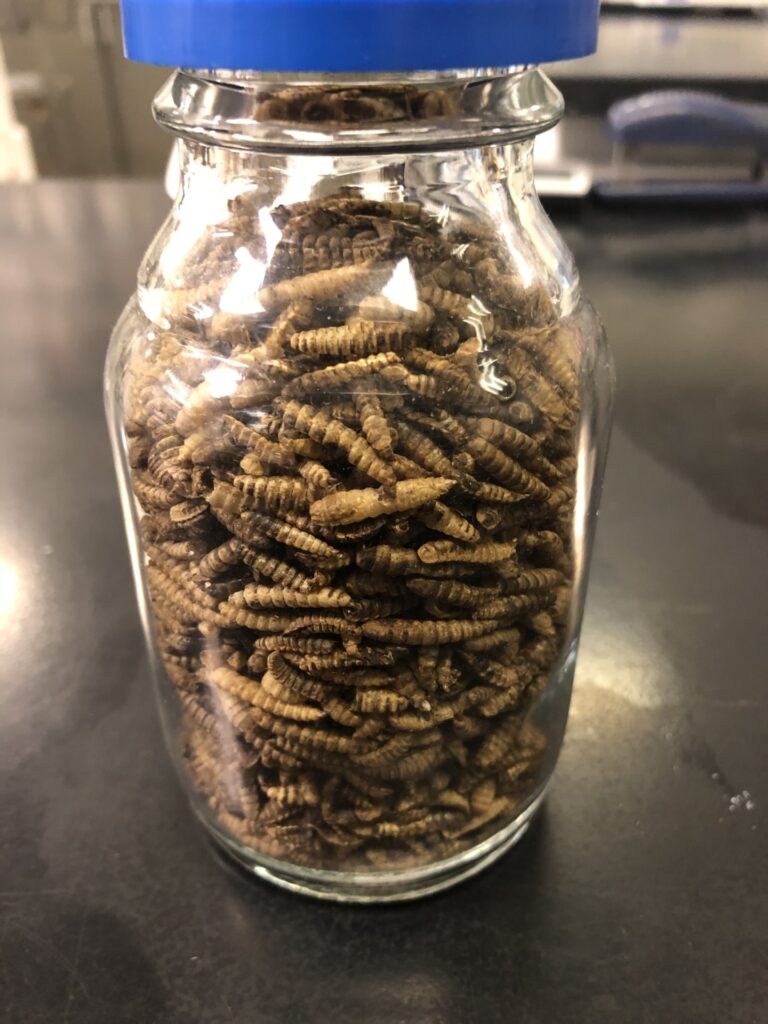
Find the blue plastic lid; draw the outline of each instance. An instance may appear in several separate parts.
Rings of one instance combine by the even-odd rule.
[[[536,63],[578,57],[595,51],[599,0],[121,0],[126,55],[135,61],[172,66],[280,72],[387,72],[495,67]]]

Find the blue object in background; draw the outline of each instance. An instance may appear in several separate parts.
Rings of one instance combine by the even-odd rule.
[[[136,61],[171,66],[280,72],[378,72],[503,67],[585,56],[597,47],[598,0],[121,0],[126,55]]]

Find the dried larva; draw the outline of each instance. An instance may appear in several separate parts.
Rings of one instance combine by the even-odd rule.
[[[522,493],[517,493],[499,485],[485,482],[481,482],[473,491],[472,495],[476,500],[489,503],[510,504],[517,504],[527,499],[528,496]]]
[[[262,348],[266,356],[280,356],[290,338],[297,332],[309,326],[312,320],[313,312],[312,303],[306,299],[299,299],[288,304],[275,319],[263,342]]]
[[[293,615],[279,615],[272,612],[265,612],[261,614],[237,607],[229,602],[224,602],[219,607],[219,613],[217,621],[222,625],[229,628],[242,627],[259,632],[270,633],[280,633],[292,628],[297,621]]]
[[[342,726],[349,728],[355,728],[362,724],[363,718],[353,710],[338,696],[334,696],[325,701],[324,706],[326,713],[333,721]]]
[[[376,452],[363,437],[339,421],[335,420],[323,411],[291,400],[283,408],[283,420],[290,427],[302,433],[306,433],[310,439],[322,445],[336,447],[343,451],[349,463],[379,482],[386,485],[394,485],[396,478],[394,471]]]
[[[418,548],[417,557],[422,563],[429,564],[444,562],[468,562],[480,564],[487,564],[509,560],[515,558],[517,547],[517,541],[480,543],[472,546],[464,546],[451,540],[439,540],[426,543]]]
[[[577,336],[568,341],[568,329],[563,327],[550,327],[542,330],[526,330],[514,334],[515,343],[522,346],[534,359],[540,368],[559,389],[567,399],[574,401],[578,394],[579,381],[575,366],[566,353],[570,350],[574,352],[578,343]]]
[[[251,472],[249,467],[255,463],[269,465],[273,465],[282,469],[291,469],[295,464],[296,459],[294,451],[288,447],[271,441],[260,433],[234,417],[225,414],[222,421],[235,444],[248,449],[248,453],[241,464],[245,472]]]
[[[398,481],[386,494],[372,488],[336,492],[312,504],[310,512],[313,521],[324,524],[350,524],[380,515],[400,512],[419,507],[446,493],[454,484],[454,480],[437,477]]]
[[[461,620],[415,620],[389,619],[387,620],[371,620],[362,624],[362,631],[364,636],[373,640],[411,645],[423,645],[457,643],[486,632],[490,632],[494,627],[489,621]]]
[[[456,476],[452,463],[442,450],[428,437],[410,425],[401,422],[398,427],[398,449],[409,458],[428,472],[438,476],[452,478]]]
[[[179,693],[179,699],[185,711],[196,726],[203,730],[203,732],[210,734],[216,734],[220,729],[220,725],[216,717],[200,703],[197,697],[190,693],[183,691]]]
[[[521,637],[520,629],[513,627],[507,627],[487,634],[481,637],[471,639],[465,642],[463,646],[467,651],[479,653],[488,651],[503,645],[513,654],[519,645]]]
[[[488,769],[501,762],[508,753],[509,747],[513,744],[521,729],[521,719],[514,714],[510,714],[503,719],[485,738],[481,743],[475,756],[476,764],[481,768]]]
[[[255,650],[261,650],[271,652],[293,652],[303,654],[315,654],[320,655],[329,654],[338,648],[335,641],[321,638],[311,637],[265,636],[255,640],[253,646]]]
[[[563,575],[558,569],[550,568],[520,570],[509,582],[508,588],[516,593],[525,593],[531,591],[549,590],[555,588],[562,581]]]
[[[381,574],[353,570],[345,576],[344,585],[347,591],[356,597],[390,596],[395,597],[401,596],[405,591],[402,583],[394,578]]]
[[[420,520],[431,529],[466,543],[474,543],[480,540],[480,534],[477,528],[468,520],[442,502],[436,501],[419,513]]]
[[[275,651],[270,653],[268,659],[268,668],[271,674],[286,688],[301,698],[307,700],[324,701],[333,691],[326,685],[308,675],[291,663],[282,652]]]
[[[336,327],[326,327],[294,334],[290,340],[290,347],[297,352],[307,353],[317,356],[366,356],[378,353],[401,352],[412,343],[412,336],[409,325],[395,322],[389,323],[376,323],[362,319],[352,319],[347,324]]]
[[[315,497],[334,491],[340,486],[338,479],[320,462],[310,459],[304,459],[298,468],[298,472],[310,487],[310,493],[314,492]]]
[[[163,553],[170,558],[185,561],[190,561],[201,558],[205,554],[206,548],[205,543],[200,540],[183,540],[181,541],[167,541],[161,542],[158,546]]]
[[[459,420],[443,409],[432,409],[428,415],[416,409],[407,408],[404,413],[406,419],[420,429],[435,433],[445,442],[452,447],[463,447],[468,439],[467,432]]]
[[[437,743],[431,746],[426,746],[402,757],[396,762],[377,767],[376,774],[383,778],[406,780],[412,780],[423,778],[445,761],[446,754],[441,744]],[[411,733],[401,733],[400,735],[414,735]]]
[[[280,309],[297,300],[308,299],[319,301],[338,299],[340,295],[362,288],[368,288],[377,277],[385,277],[392,271],[384,264],[365,263],[322,271],[284,280],[262,289],[256,296],[257,301],[267,312]]]
[[[399,597],[381,597],[361,598],[356,600],[353,606],[345,611],[351,621],[359,622],[371,618],[383,618],[405,614],[419,602],[412,594],[405,594]]]
[[[262,511],[283,513],[290,512],[304,512],[309,506],[306,482],[292,477],[275,476],[263,477],[254,477],[243,474],[234,475],[232,483],[235,488],[241,491],[249,500],[249,507],[257,508]]]
[[[204,579],[211,579],[228,571],[234,566],[242,562],[245,547],[238,539],[230,539],[207,553],[198,564],[197,570],[200,577]]]
[[[372,574],[391,575],[402,575],[408,572],[418,572],[421,564],[419,557],[416,552],[409,549],[399,548],[386,545],[379,545],[358,550],[356,557],[357,565],[362,569]]]
[[[332,526],[315,526],[315,532],[324,539],[333,540],[338,544],[359,543],[376,535],[387,525],[388,521],[385,516],[378,516],[358,523]]]
[[[504,521],[504,514],[502,510],[490,504],[485,504],[476,506],[474,516],[480,526],[489,533],[493,533],[501,527]]]
[[[359,417],[360,427],[368,443],[385,459],[391,459],[393,452],[393,432],[386,419],[380,401],[376,394],[372,393],[365,382],[358,382],[353,389],[355,406]]]
[[[165,488],[155,483],[149,475],[135,473],[132,478],[134,492],[142,507],[145,511],[167,510],[177,503],[178,497],[168,492]]]
[[[237,539],[248,549],[269,549],[273,546],[269,537],[255,526],[249,514],[237,515],[212,507],[211,509],[216,519]],[[247,562],[247,554],[243,560]]]
[[[500,405],[499,398],[492,392],[484,389],[481,384],[471,378],[454,357],[449,359],[422,348],[413,348],[404,355],[404,362],[412,370],[441,380],[452,398],[457,398],[463,406],[475,410],[489,409],[496,410]]]
[[[408,580],[407,585],[410,590],[422,597],[449,605],[458,605],[464,607],[475,607],[480,602],[484,602],[499,593],[499,586],[475,586],[455,580],[432,580],[417,577]]]
[[[520,615],[546,607],[553,601],[555,595],[550,591],[536,591],[532,593],[519,594],[495,598],[474,611],[474,617],[478,619],[497,619]]]
[[[337,549],[308,533],[281,520],[253,511],[248,514],[252,525],[264,535],[272,538],[282,544],[308,554],[326,558],[333,559],[341,554]]]
[[[279,586],[268,587],[256,584],[248,584],[242,592],[246,606],[253,608],[275,607],[280,608],[347,608],[353,603],[350,595],[341,590],[327,587],[305,591]]]
[[[179,589],[187,594],[191,601],[214,610],[218,602],[216,598],[205,591],[197,580],[190,575],[186,567],[166,555],[161,549],[154,545],[147,545],[147,553],[151,559],[151,564],[149,568],[157,568],[168,580],[177,585]]]
[[[355,360],[349,360],[306,373],[294,379],[283,390],[284,396],[295,398],[316,395],[326,395],[331,391],[343,388],[352,389],[355,382],[377,374],[387,367],[398,361],[398,356],[391,352],[383,352]]]
[[[466,446],[479,465],[502,484],[537,499],[546,499],[550,494],[549,488],[540,480],[522,467],[518,462],[507,456],[498,448],[481,437],[473,437]]]

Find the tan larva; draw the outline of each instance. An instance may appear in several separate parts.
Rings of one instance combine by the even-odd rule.
[[[551,491],[542,481],[526,470],[517,462],[491,443],[480,437],[473,437],[468,444],[468,449],[480,466],[503,485],[534,498],[543,500],[549,497]]]
[[[231,416],[225,415],[222,420],[232,439],[237,445],[248,448],[248,454],[243,460],[243,469],[249,473],[248,463],[254,461],[259,464],[273,465],[283,469],[291,469],[295,464],[295,455],[292,449],[269,440],[257,431]]]
[[[211,579],[226,572],[234,566],[242,562],[245,550],[245,546],[237,539],[230,539],[207,553],[200,561],[198,565],[198,574],[204,579]]]
[[[402,583],[396,579],[382,574],[354,570],[347,574],[344,583],[346,590],[356,597],[388,596],[395,597],[402,595],[404,588]]]
[[[412,336],[408,325],[400,323],[376,323],[362,319],[353,319],[346,324],[336,327],[326,327],[294,334],[290,340],[290,348],[296,351],[318,356],[335,356],[360,357],[387,352],[401,352],[411,344]]]
[[[330,299],[338,299],[341,294],[368,286],[375,276],[386,276],[387,271],[384,264],[363,263],[363,264],[321,271],[281,281],[262,289],[256,296],[258,303],[267,311],[278,310],[293,302],[303,299],[322,301]]]
[[[316,787],[303,784],[288,784],[281,786],[266,786],[263,791],[267,798],[278,803],[296,806],[305,806],[314,807],[320,802]]]
[[[569,330],[561,326],[542,330],[532,330],[522,331],[514,335],[515,342],[523,347],[534,359],[541,369],[558,388],[568,400],[575,402],[578,396],[579,380],[574,364],[566,353],[570,350],[574,350],[578,342],[577,336],[567,340]]]
[[[452,447],[463,447],[468,439],[467,432],[458,419],[443,409],[434,409],[428,414],[415,409],[408,408],[404,412],[405,418],[419,429],[429,431],[438,434],[442,440]]]
[[[558,569],[550,568],[520,570],[509,582],[508,589],[517,593],[525,593],[532,591],[550,590],[556,588],[563,578],[562,574]]]
[[[480,532],[473,524],[443,502],[436,501],[419,513],[420,520],[430,528],[447,536],[466,543],[474,543],[480,540]]]
[[[482,543],[470,546],[464,546],[453,541],[445,540],[439,540],[423,544],[418,550],[417,557],[422,563],[429,564],[444,562],[468,562],[480,564],[489,564],[515,558],[517,547],[516,541]]]
[[[384,352],[356,360],[345,361],[304,374],[294,379],[284,388],[283,393],[286,397],[300,398],[304,396],[325,395],[330,391],[341,389],[351,389],[354,383],[364,378],[373,376],[399,360],[398,356],[391,352]]]
[[[270,653],[268,659],[268,668],[270,672],[281,685],[294,693],[298,697],[305,700],[323,701],[333,692],[332,688],[313,678],[291,663],[282,652],[275,651]]]
[[[371,620],[362,624],[362,632],[365,637],[382,642],[399,643],[409,645],[424,645],[457,643],[492,630],[494,626],[488,621],[463,620],[406,620],[390,619],[388,620]]]
[[[437,477],[398,481],[386,494],[372,488],[357,490],[339,491],[313,503],[310,510],[312,520],[321,524],[338,525],[354,523],[381,515],[402,512],[419,507],[445,494],[454,484],[454,480]]]
[[[278,586],[269,587],[256,584],[248,584],[243,591],[244,602],[248,607],[255,608],[275,607],[280,608],[347,608],[353,603],[350,595],[341,590],[328,587],[305,591]]]
[[[308,533],[286,522],[252,511],[249,515],[250,521],[255,528],[280,543],[311,555],[332,559],[341,554],[337,549]]]
[[[521,633],[517,627],[508,627],[487,634],[483,636],[466,641],[463,646],[468,651],[475,653],[483,653],[503,645],[510,654],[515,653],[520,643]]]
[[[496,598],[488,602],[474,612],[474,618],[479,619],[498,619],[521,615],[525,613],[547,607],[555,597],[552,591],[535,591],[531,593],[519,594]]]
[[[205,554],[206,550],[205,543],[201,540],[183,540],[181,541],[167,541],[161,542],[158,546],[163,553],[170,558],[183,561],[190,561],[202,558]]]
[[[455,580],[432,580],[421,578],[408,579],[407,585],[410,590],[422,597],[442,603],[467,607],[474,607],[499,593],[499,586],[475,586]]]
[[[312,303],[306,299],[298,299],[297,301],[289,303],[275,319],[261,346],[264,355],[268,357],[280,356],[289,340],[295,332],[300,331],[309,326],[312,320],[313,312]]]
[[[384,414],[380,401],[377,395],[373,393],[365,382],[357,382],[353,389],[354,401],[359,418],[360,426],[364,436],[371,446],[385,459],[391,459],[393,452],[393,433]]]
[[[438,476],[451,478],[455,476],[454,468],[450,460],[440,448],[428,437],[412,426],[402,423],[398,427],[398,449],[418,465],[428,472]]]
[[[397,479],[393,470],[376,452],[364,438],[339,421],[334,419],[324,412],[311,406],[292,401],[285,405],[283,411],[284,422],[294,429],[305,434],[312,440],[322,445],[340,448],[350,463],[380,483],[393,486]]]
[[[320,720],[326,716],[322,710],[302,703],[286,703],[271,696],[261,685],[225,666],[219,666],[209,671],[206,675],[208,681],[240,700],[279,718],[288,719],[298,722],[312,722]]]
[[[171,494],[163,487],[153,482],[152,478],[146,474],[134,474],[132,478],[133,491],[145,511],[168,510],[178,501],[177,497]]]
[[[267,549],[272,547],[269,537],[254,525],[249,515],[235,515],[216,508],[211,508],[215,518],[237,539],[242,542],[245,547],[255,549]]]
[[[329,654],[338,648],[335,641],[316,637],[301,637],[267,636],[256,639],[253,644],[254,650],[261,650],[269,652],[293,652],[301,654],[315,654],[320,655]]]
[[[265,512],[304,512],[309,504],[307,486],[303,480],[290,477],[277,476],[261,477],[253,477],[239,473],[233,479],[232,484],[249,499],[251,506]]]
[[[156,567],[172,582],[177,585],[179,589],[187,594],[193,602],[211,609],[215,609],[218,603],[216,598],[207,593],[188,571],[185,567],[166,555],[161,549],[154,545],[147,545],[147,553],[151,559],[151,568]]]
[[[411,370],[441,380],[452,395],[457,397],[463,406],[473,409],[497,409],[500,405],[499,399],[492,393],[485,390],[463,370],[456,360],[441,356],[422,348],[414,348],[404,355],[404,362]]]
[[[217,621],[222,625],[229,628],[241,627],[264,633],[281,633],[291,628],[295,623],[295,617],[291,615],[281,615],[267,612],[259,613],[224,602],[219,607],[219,613]]]

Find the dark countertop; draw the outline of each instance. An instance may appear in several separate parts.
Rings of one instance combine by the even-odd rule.
[[[558,214],[613,341],[619,378],[616,419],[568,738],[546,807],[526,838],[496,866],[459,888],[417,904],[368,909],[316,904],[221,868],[188,811],[165,754],[145,664],[101,405],[100,376],[108,332],[130,290],[138,260],[166,205],[152,184],[51,184],[0,189],[1,482],[0,495],[0,1019],[19,1024],[177,1024],[508,1024],[762,1024],[766,1016],[768,721],[766,714],[768,527],[768,214],[589,210],[577,218]]]

